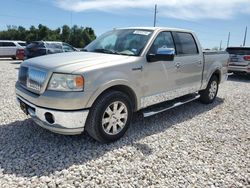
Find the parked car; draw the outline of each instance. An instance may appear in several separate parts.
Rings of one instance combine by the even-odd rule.
[[[21,53],[19,52],[23,51],[26,45],[26,42],[24,41],[20,41],[4,40],[0,40],[0,57],[9,57],[13,59],[22,59],[24,58],[20,55]]]
[[[50,54],[66,52],[70,52],[77,51],[76,48],[75,48],[68,44],[63,42],[47,41],[34,41],[27,45],[25,52],[25,59],[27,59],[39,56]]]
[[[102,35],[87,46],[84,52],[64,53],[45,56],[24,61],[21,65],[19,72],[19,78],[16,84],[16,93],[18,104],[25,113],[30,115],[37,124],[56,133],[67,134],[79,134],[85,130],[95,139],[101,142],[112,142],[123,136],[130,124],[133,112],[141,110],[145,118],[199,98],[201,102],[206,104],[211,103],[215,100],[219,85],[227,79],[228,63],[229,55],[225,52],[212,52],[204,53],[200,44],[194,32],[188,30],[148,27],[150,28],[126,28],[113,30]]]
[[[229,47],[228,46],[227,51],[230,55],[229,66],[229,72],[232,72],[236,74],[250,74],[250,47]]]

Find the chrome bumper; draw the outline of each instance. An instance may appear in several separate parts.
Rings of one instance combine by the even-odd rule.
[[[21,101],[27,105],[27,109],[29,116],[33,119],[35,123],[44,128],[56,133],[67,135],[73,135],[82,133],[84,130],[84,126],[88,116],[89,110],[64,111],[54,110],[38,107],[32,104],[23,98],[17,97],[17,103],[20,108],[20,103]],[[46,119],[45,115],[46,113],[52,115],[53,123],[51,123]]]
[[[233,71],[238,72],[243,72],[250,73],[250,66],[230,66],[229,64],[228,71],[232,71],[233,73]]]

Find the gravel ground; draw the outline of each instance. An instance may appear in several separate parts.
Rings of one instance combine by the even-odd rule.
[[[137,113],[127,134],[120,140],[111,144],[100,144],[85,134],[78,136],[64,136],[55,134],[43,129],[36,125],[19,110],[15,103],[15,97],[14,86],[19,66],[18,62],[12,61],[0,60],[0,181],[0,187],[135,187],[250,187],[250,78],[231,76],[229,81],[221,85],[216,101],[210,105],[204,105],[196,101],[168,111],[155,116],[144,119]]]

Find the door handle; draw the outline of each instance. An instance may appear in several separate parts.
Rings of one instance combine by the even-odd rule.
[[[197,61],[196,63],[200,65],[202,64],[202,61]]]
[[[178,70],[181,66],[180,63],[175,63],[175,66]]]
[[[143,66],[139,67],[132,68],[132,71],[139,71],[137,70],[143,71]]]

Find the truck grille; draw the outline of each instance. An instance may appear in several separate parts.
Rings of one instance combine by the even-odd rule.
[[[43,71],[36,69],[28,67],[22,67],[21,65],[19,73],[19,80],[20,84],[28,89],[30,89],[35,92],[40,92],[46,79],[47,75],[48,74],[44,71]]]

